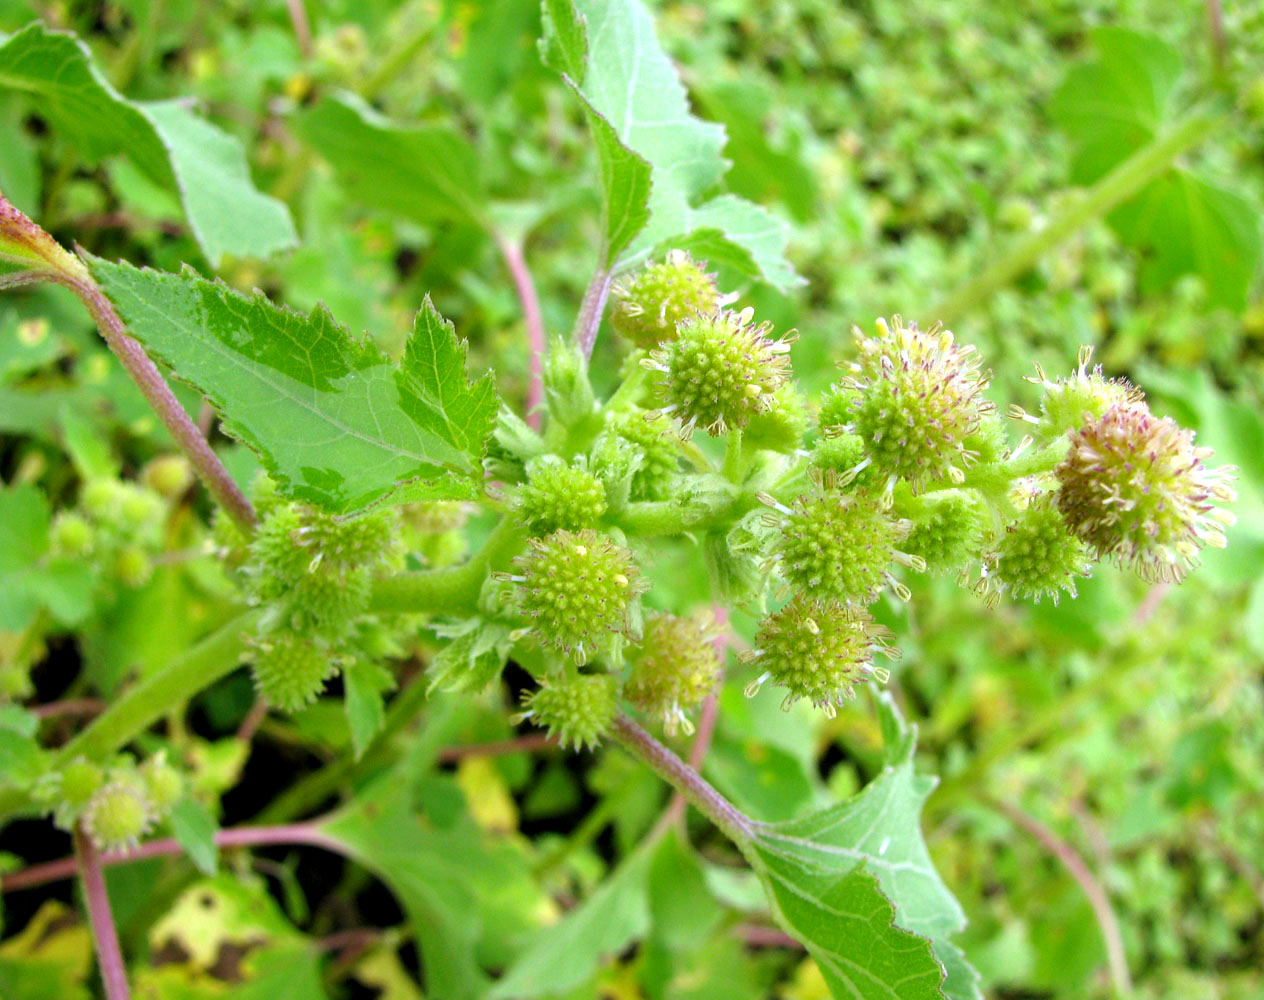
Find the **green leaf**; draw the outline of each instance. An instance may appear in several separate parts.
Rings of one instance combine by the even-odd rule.
[[[225,256],[264,257],[297,245],[297,235],[285,204],[255,189],[240,142],[189,111],[184,105],[173,101],[149,103],[142,106],[165,143],[189,226],[212,267],[218,267]]]
[[[658,43],[651,16],[639,0],[546,0],[542,56],[551,67],[560,72],[584,102],[593,127],[601,168],[606,244],[603,265],[616,270],[631,268],[658,250],[686,243],[696,230],[708,231],[700,238],[740,272],[786,289],[802,282],[784,258],[785,228],[762,208],[731,195],[708,199],[730,165],[722,154],[726,139],[723,126],[698,119],[689,109],[688,96],[671,61]]]
[[[343,674],[345,693],[345,710],[350,731],[354,757],[358,759],[381,728],[384,720],[383,694],[395,686],[394,677],[389,671],[377,664],[357,660],[345,668]]]
[[[452,639],[432,660],[427,671],[431,678],[429,690],[478,693],[485,689],[499,677],[505,666],[513,642],[509,637],[512,629],[504,624],[475,617],[453,625],[434,626],[437,635]]]
[[[169,823],[175,838],[198,869],[208,876],[216,875],[218,868],[218,849],[214,838],[219,827],[209,810],[199,801],[186,795],[173,808],[169,818]]]
[[[853,799],[805,818],[758,828],[753,847],[763,868],[763,874],[792,932],[800,937],[818,959],[837,996],[938,997],[943,973],[943,995],[953,1000],[978,1000],[978,976],[947,938],[964,927],[965,915],[935,870],[919,829],[920,810],[936,781],[913,773],[914,733],[887,728],[887,736],[899,736],[888,745],[889,762],[881,774]],[[897,963],[912,980],[902,984],[892,980],[892,956],[905,956]]]
[[[396,504],[419,499],[468,499],[481,489],[480,459],[499,404],[490,374],[471,385],[464,374],[465,346],[426,298],[400,364],[395,366],[371,340],[354,338],[321,307],[308,316],[275,306],[258,292],[251,298],[187,272],[178,276],[90,258],[93,271],[135,338],[211,400],[225,420],[226,429],[252,448],[286,495],[339,512],[353,511],[385,498]]]
[[[345,190],[364,204],[426,224],[453,219],[483,223],[487,198],[482,184],[478,152],[466,138],[449,126],[430,124],[405,127],[389,121],[354,94],[341,93],[325,98],[313,108],[297,116],[293,125],[302,139],[332,164]]]
[[[1178,168],[1152,182],[1134,198],[1113,211],[1108,220],[1122,239],[1142,253],[1139,281],[1143,293],[1166,287],[1185,273],[1197,273],[1206,282],[1209,304],[1241,311],[1246,306],[1251,285],[1260,263],[1261,245],[1258,211],[1242,197],[1203,181]]]
[[[16,632],[26,627],[38,612],[41,603],[32,583],[40,571],[36,563],[47,551],[50,514],[47,503],[38,489],[30,484],[21,484],[0,492],[0,631]]]
[[[601,959],[619,952],[631,942],[644,936],[650,927],[649,880],[652,852],[643,848],[625,859],[606,882],[555,926],[543,932],[537,941],[511,966],[488,994],[488,1000],[514,1000],[557,995],[580,986],[595,972]]]
[[[114,154],[125,153],[150,180],[181,195],[185,216],[210,264],[217,268],[224,255],[264,256],[296,244],[296,235],[285,205],[260,193],[252,186],[241,143],[171,102],[148,104],[127,101],[98,72],[86,47],[72,35],[51,31],[37,22],[0,41],[0,88],[15,90],[37,102],[40,115],[77,148],[79,154],[94,163]]]
[[[1078,147],[1071,174],[1076,183],[1087,185],[1095,182],[1136,151],[1152,141],[1167,117],[1172,91],[1181,74],[1181,59],[1179,53],[1155,36],[1114,27],[1100,27],[1091,34],[1098,59],[1072,67],[1050,101],[1049,112]]]

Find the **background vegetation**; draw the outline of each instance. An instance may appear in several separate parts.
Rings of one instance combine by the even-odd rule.
[[[807,283],[787,291],[721,272],[778,329],[799,328],[795,372],[816,388],[832,380],[852,325],[897,312],[925,323],[942,318],[992,362],[998,398],[1037,398],[1019,379],[1035,363],[1067,373],[1081,344],[1092,344],[1110,374],[1126,374],[1242,473],[1231,544],[1176,590],[1101,568],[1073,602],[985,606],[947,582],[918,584],[912,603],[886,611],[906,655],[890,687],[906,718],[919,724],[918,770],[942,776],[922,821],[937,866],[971,921],[960,941],[993,997],[1253,998],[1264,994],[1264,578],[1264,292],[1256,265],[1264,181],[1264,7],[1134,0],[866,2],[720,0],[655,5],[660,38],[678,63],[697,112],[728,127],[729,187],[789,222],[788,256]],[[549,332],[569,331],[597,243],[592,144],[573,98],[537,57],[538,7],[532,2],[310,3],[300,17],[284,4],[177,0],[42,5],[0,0],[0,31],[15,32],[34,19],[79,34],[114,87],[135,101],[194,96],[211,121],[243,142],[257,187],[291,206],[299,241],[266,261],[207,257],[176,200],[126,154],[50,126],[48,110],[0,78],[0,190],[56,236],[100,255],[177,271],[182,261],[305,310],[318,302],[396,351],[425,293],[471,342],[471,369],[493,366],[506,399],[525,399],[530,348],[502,249],[483,230],[441,206],[395,215],[347,180],[319,112],[326,94],[350,89],[394,121],[454,123],[475,140],[498,229],[528,260]],[[259,721],[248,677],[232,674],[148,739],[184,762],[223,826],[316,815],[401,755],[416,759],[426,807],[437,823],[428,873],[457,913],[477,914],[479,959],[494,968],[603,880],[651,829],[668,802],[665,787],[616,749],[569,756],[510,726],[505,710],[526,678],[511,668],[503,687],[482,698],[435,696],[424,725],[353,765],[347,724],[336,701]],[[418,997],[419,961],[393,894],[367,873],[314,848],[275,848],[227,858],[215,877],[173,858],[110,871],[124,947],[146,959],[137,979],[142,997],[202,997],[256,974],[258,954],[308,949],[284,983],[252,980],[258,996]],[[809,960],[770,926],[760,893],[730,866],[732,850],[700,820],[691,830],[702,856],[661,850],[643,882],[615,882],[596,930],[573,939],[548,987],[514,996],[825,997]],[[79,308],[60,290],[0,299],[0,471],[6,484],[38,483],[56,508],[74,504],[79,482],[104,466],[132,476],[172,446]],[[188,504],[167,521],[159,565],[144,586],[93,591],[77,628],[0,629],[0,663],[10,695],[28,705],[112,696],[131,671],[150,671],[227,617],[230,593],[211,560],[191,550],[206,509]],[[882,767],[879,721],[869,702],[830,720],[802,705],[783,715],[774,692],[746,701],[739,670],[724,690],[704,773],[739,805],[766,819],[790,818],[856,790]],[[995,290],[976,282],[1028,235],[1075,208],[1081,189],[1097,180],[1163,121],[1207,103],[1224,117],[1183,164],[1231,200],[1182,187],[1189,213],[1139,209],[1094,221]],[[0,997],[92,996],[84,926],[65,917],[71,883],[5,894]],[[68,854],[70,841],[38,819],[15,819],[0,834],[10,869]],[[677,605],[706,599],[702,584],[664,564],[654,574]],[[1131,112],[1103,125],[1084,110],[1116,80]],[[614,384],[624,349],[603,330],[593,372],[605,389]],[[54,713],[38,722],[46,743],[69,737],[82,720]],[[402,676],[425,670],[434,636],[419,631]],[[1105,25],[1153,35],[1139,56]],[[233,472],[249,477],[253,459],[230,444]],[[461,747],[529,737],[472,754]]]

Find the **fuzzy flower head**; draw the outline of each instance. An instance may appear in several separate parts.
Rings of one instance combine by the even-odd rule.
[[[613,307],[610,315],[613,328],[639,346],[647,349],[674,338],[679,323],[698,314],[711,315],[732,301],[734,296],[720,294],[714,275],[706,272],[704,265],[694,260],[686,251],[672,250],[663,262],[649,264],[631,277],[619,279],[612,289]]]
[[[720,660],[714,644],[717,635],[713,622],[703,622],[666,613],[659,613],[647,617],[642,641],[634,654],[632,672],[623,692],[627,699],[648,713],[662,719],[668,732],[673,734],[680,728],[688,735],[694,731],[687,714],[698,706],[716,687],[720,678]]]
[[[1045,493],[1035,496],[999,539],[995,550],[987,559],[989,587],[1008,592],[1017,598],[1031,597],[1037,602],[1047,595],[1056,605],[1063,591],[1076,598],[1076,579],[1090,576],[1092,558],[1087,546],[1070,532],[1064,519],[1054,503],[1052,494]]]
[[[977,496],[967,491],[943,490],[912,499],[896,509],[911,522],[912,526],[907,537],[902,543],[902,549],[910,555],[922,558],[932,573],[957,573],[979,557],[988,527],[988,514]]]
[[[583,674],[552,682],[546,682],[539,688],[523,696],[524,711],[517,717],[518,721],[529,719],[557,739],[562,747],[571,746],[577,750],[598,745],[613,723],[618,710],[618,695],[614,678],[606,674]]]
[[[745,662],[757,664],[763,673],[745,689],[748,697],[755,695],[767,679],[788,690],[782,707],[787,710],[797,699],[806,698],[832,718],[838,706],[855,697],[855,686],[872,678],[884,683],[889,679],[889,671],[873,664],[875,653],[897,659],[899,651],[889,645],[890,631],[874,622],[868,612],[835,601],[814,599],[801,594],[761,622],[752,650],[742,656]]]
[[[931,481],[959,481],[976,456],[966,443],[994,407],[982,396],[990,376],[980,372],[975,348],[956,344],[953,334],[937,325],[924,332],[894,316],[891,326],[879,318],[875,337],[853,330],[861,354],[840,386],[851,408],[844,428],[861,436],[876,471],[886,480],[888,491],[902,478],[918,493]]]
[[[324,689],[327,680],[338,672],[339,664],[330,651],[304,637],[287,630],[282,630],[254,641],[252,667],[256,688],[261,697],[278,710],[289,713],[298,711],[314,701]]]
[[[827,489],[831,477],[825,476],[819,489],[808,495],[800,495],[789,508],[765,493],[758,498],[778,513],[767,517],[767,527],[777,530],[774,559],[791,587],[828,600],[859,605],[871,604],[888,582],[902,599],[909,599],[909,590],[891,575],[892,562],[924,571],[926,563],[895,548],[907,533],[907,523],[889,516],[873,498]]]
[[[1204,463],[1213,450],[1194,445],[1194,434],[1168,418],[1157,418],[1144,404],[1116,405],[1071,433],[1068,455],[1055,471],[1060,484],[1056,503],[1072,532],[1092,549],[1098,558],[1109,557],[1148,580],[1178,582],[1198,563],[1198,554],[1204,546],[1225,547],[1225,527],[1234,523],[1234,516],[1216,505],[1235,501],[1234,467],[1207,468]]]
[[[1140,404],[1145,394],[1125,379],[1109,379],[1103,376],[1101,366],[1089,367],[1093,351],[1091,345],[1080,348],[1077,368],[1070,377],[1050,380],[1040,366],[1036,365],[1036,376],[1026,380],[1044,389],[1039,418],[1014,405],[1010,408],[1009,415],[1033,426],[1032,434],[1038,444],[1046,444],[1092,420],[1099,419],[1111,406]]]
[[[740,312],[720,311],[709,314],[697,314],[679,323],[676,338],[662,346],[641,364],[662,374],[658,390],[667,403],[660,412],[674,414],[688,432],[701,424],[713,437],[725,434],[729,427],[744,428],[754,415],[770,409],[775,394],[790,376],[789,353],[793,338],[772,339],[769,324],[753,325],[753,310],[747,309]]]
[[[516,561],[521,574],[506,578],[519,585],[521,611],[534,620],[532,626],[518,634],[534,633],[541,643],[575,656],[580,662],[604,647],[612,637],[630,632],[633,606],[645,586],[631,553],[604,535],[590,529],[577,532],[560,530],[542,539],[529,539],[530,550]]]

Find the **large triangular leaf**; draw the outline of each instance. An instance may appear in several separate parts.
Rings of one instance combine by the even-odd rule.
[[[784,258],[785,228],[762,208],[731,195],[707,200],[729,166],[722,154],[725,143],[724,127],[694,117],[677,72],[657,40],[651,16],[640,0],[545,0],[542,54],[548,64],[562,74],[583,101],[593,123],[602,172],[606,246],[605,264],[616,270],[632,267],[662,246],[685,244],[696,230],[706,230],[706,241],[727,264],[785,289],[801,282]],[[649,166],[649,188],[644,184],[645,163]]]
[[[936,872],[920,832],[920,811],[936,780],[915,775],[913,767],[914,734],[899,727],[889,703],[886,729],[894,736],[890,761],[880,775],[851,800],[803,818],[759,827],[753,842],[766,879],[787,921],[819,959],[838,996],[939,996],[941,973],[943,995],[952,1000],[979,1000],[978,976],[947,938],[964,927],[965,915]],[[854,992],[866,974],[881,978],[891,955],[908,954],[909,969],[924,966],[923,954],[909,942],[918,942],[937,973],[932,977],[927,971],[892,992]],[[854,934],[885,932],[885,943],[868,951],[832,921],[856,923]],[[902,943],[897,928],[910,933]],[[887,929],[881,920],[894,921],[895,928]],[[882,990],[896,986],[883,978]],[[828,943],[836,937],[840,944],[836,950]],[[830,965],[839,981],[830,977]]]
[[[51,31],[37,22],[10,36],[0,36],[0,87],[31,96],[41,115],[90,162],[122,152],[151,180],[179,194],[192,231],[211,265],[218,266],[225,254],[260,257],[296,245],[296,234],[286,206],[254,189],[240,142],[170,101],[150,104],[125,100],[97,70],[86,47],[72,35]]]
[[[93,272],[133,335],[212,401],[222,415],[226,428],[253,448],[286,495],[320,505],[335,512],[351,512],[385,498],[394,503],[426,498],[469,498],[481,487],[481,452],[493,425],[499,401],[489,374],[471,385],[465,374],[465,348],[427,298],[419,313],[402,362],[394,365],[371,340],[354,338],[321,308],[307,316],[274,305],[259,293],[249,297],[189,272],[176,275],[90,258]]]

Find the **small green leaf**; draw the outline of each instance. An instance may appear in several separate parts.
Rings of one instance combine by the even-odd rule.
[[[428,668],[431,677],[429,690],[458,691],[474,693],[481,692],[499,677],[504,668],[513,644],[509,637],[512,629],[503,623],[486,621],[478,616],[454,625],[435,626],[436,634],[453,640],[436,654]]]
[[[351,735],[353,752],[356,759],[360,757],[381,728],[384,720],[383,694],[395,686],[394,677],[389,671],[377,664],[357,660],[343,670],[345,693],[345,710]]]
[[[178,276],[92,258],[93,271],[134,336],[210,399],[224,418],[226,429],[251,447],[286,495],[339,512],[353,511],[385,498],[394,503],[423,499],[468,499],[482,487],[479,460],[499,403],[489,374],[472,385],[464,374],[465,346],[426,298],[400,364],[395,366],[371,340],[354,338],[322,308],[307,316],[272,305],[260,294],[248,297],[188,272]]]
[[[187,795],[175,805],[170,815],[169,820],[173,835],[198,869],[206,875],[214,876],[218,869],[218,849],[214,838],[219,826],[209,811],[201,802]]]
[[[488,1000],[514,1000],[557,995],[580,986],[595,972],[601,959],[619,952],[631,942],[644,936],[650,927],[649,880],[652,851],[642,848],[624,860],[606,882],[555,926],[544,931],[507,971],[488,994]]]
[[[83,44],[74,35],[51,31],[38,22],[0,41],[0,88],[13,90],[36,101],[41,116],[93,163],[120,152],[127,155],[150,180],[181,195],[185,215],[210,264],[217,268],[226,252],[239,256],[264,256],[297,243],[289,212],[283,204],[258,192],[251,183],[241,143],[171,102],[148,104],[127,101],[100,74]]]
[[[300,137],[332,164],[345,190],[364,204],[426,224],[453,219],[480,222],[484,219],[486,201],[477,151],[467,139],[448,126],[431,124],[405,127],[389,121],[353,94],[341,93],[328,97],[295,119],[295,127]]]

